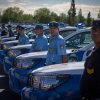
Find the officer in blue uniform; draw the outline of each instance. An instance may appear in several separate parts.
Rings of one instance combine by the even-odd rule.
[[[7,34],[5,27],[5,24],[2,24],[1,31],[1,36],[6,36]]]
[[[37,51],[47,51],[48,49],[48,42],[46,37],[43,33],[43,26],[38,24],[38,25],[35,26],[36,39],[35,40],[32,45],[31,51],[34,51],[32,52]]]
[[[9,37],[13,37],[14,35],[13,31],[12,30],[12,26],[10,25],[8,25],[8,33]]]
[[[24,32],[24,27],[20,26],[20,35],[18,40],[20,45],[28,44],[29,42],[29,38],[28,37]]]
[[[85,100],[100,100],[100,19],[95,19],[92,23],[92,28],[91,35],[95,45],[95,47],[89,55],[86,60],[85,64],[85,68],[81,79],[80,86],[80,92],[82,96],[82,99]]]
[[[49,23],[49,30],[51,35],[49,43],[48,53],[47,54],[46,65],[56,64],[61,63],[66,63],[67,61],[67,56],[66,51],[65,42],[62,36],[59,35],[59,24],[55,21],[53,21]]]
[[[20,35],[20,25],[18,25],[17,24],[15,33],[16,37],[16,40],[18,40]]]

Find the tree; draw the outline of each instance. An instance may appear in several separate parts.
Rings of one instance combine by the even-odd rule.
[[[84,21],[84,17],[82,15],[82,10],[80,8],[77,18],[77,22],[79,22],[83,23]]]
[[[69,8],[68,15],[68,21],[67,21],[69,25],[73,25],[72,24],[71,18],[72,20],[71,15],[71,10]]]
[[[72,0],[70,10],[69,8],[68,14],[70,18],[70,23],[68,24],[72,25],[75,25],[75,17],[76,13],[75,2],[76,1]]]
[[[86,21],[87,27],[89,27],[91,26],[92,17],[91,19],[91,12],[89,12],[87,16],[87,23]]]
[[[17,7],[10,7],[6,9],[3,13],[2,18],[2,22],[8,22],[10,20],[13,22],[19,22],[20,18],[23,14],[23,11],[21,10]]]
[[[50,13],[51,21],[59,21],[59,17],[58,16],[55,12],[52,12]]]
[[[0,14],[0,22],[1,24],[2,17]]]
[[[100,18],[100,11],[99,9],[98,18]]]
[[[59,21],[62,22],[67,22],[67,15],[63,13],[62,12],[59,16]]]
[[[50,10],[46,8],[41,8],[37,10],[36,10],[34,14],[34,18],[35,22],[40,23],[46,23],[50,22],[51,19],[50,14]]]
[[[33,16],[30,14],[23,14],[22,17],[22,22],[31,23],[33,23]]]

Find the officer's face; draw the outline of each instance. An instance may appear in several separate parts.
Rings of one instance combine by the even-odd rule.
[[[43,31],[42,29],[35,29],[36,36],[37,35],[39,35],[44,32]]]
[[[51,35],[52,36],[53,36],[60,31],[59,30],[59,29],[54,27],[50,27],[49,30],[49,31]]]
[[[99,44],[100,46],[100,28],[92,28],[92,33],[91,31],[92,35],[92,38],[95,44]]]
[[[11,27],[8,27],[8,31],[12,30],[11,29]]]
[[[21,29],[20,32],[20,34],[24,34],[24,29]]]
[[[19,30],[19,28],[17,26],[16,29],[17,33]]]

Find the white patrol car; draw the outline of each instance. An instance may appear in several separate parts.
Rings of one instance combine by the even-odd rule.
[[[2,43],[1,46],[2,49],[9,48],[12,46],[14,46],[18,45],[18,40],[12,40],[14,41],[10,41]],[[34,43],[34,39],[29,39],[30,44],[32,44],[33,41]]]
[[[80,100],[79,97],[80,99],[80,94],[79,90],[80,84],[80,79],[83,72],[84,66],[84,62],[74,62],[72,63],[67,63],[51,65],[43,67],[37,69],[32,71],[29,75],[27,87],[26,87],[22,89],[22,94],[21,92],[22,96],[22,100],[26,100],[26,98],[30,100],[36,99],[37,100]]]

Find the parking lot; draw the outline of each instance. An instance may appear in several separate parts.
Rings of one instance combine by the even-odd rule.
[[[7,74],[6,76],[3,70],[1,63],[0,65],[0,100],[21,100],[21,99],[20,95],[19,95],[15,93],[9,89],[9,82]]]

